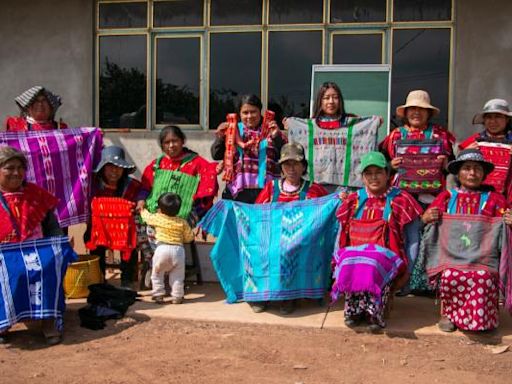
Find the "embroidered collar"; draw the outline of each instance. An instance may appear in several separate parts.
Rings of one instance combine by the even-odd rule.
[[[284,185],[283,185],[285,180],[286,179],[282,178],[278,180],[280,192],[285,195],[290,196],[295,195],[301,192],[306,184],[304,179],[302,177],[301,180],[301,184],[293,191],[285,191],[284,189]]]

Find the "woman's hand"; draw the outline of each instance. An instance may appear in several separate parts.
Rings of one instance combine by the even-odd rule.
[[[437,159],[441,160],[443,161],[442,168],[445,169],[447,168],[448,161],[448,157],[445,155],[440,155],[436,157],[438,158]]]
[[[282,125],[283,123],[284,130],[288,130],[289,128],[288,121],[288,117],[284,117],[282,120]]]
[[[503,217],[504,221],[507,225],[512,226],[512,211],[509,209],[507,209],[504,214]]]
[[[217,163],[216,169],[217,175],[221,174],[224,169],[224,161],[221,161]]]
[[[398,169],[403,160],[403,158],[401,157],[395,157],[395,158],[391,160],[390,164],[393,169],[396,170]]]
[[[269,122],[270,134],[271,138],[275,138],[280,134],[280,130],[278,125],[276,121],[273,120]]]
[[[228,123],[226,122],[220,123],[216,130],[215,133],[218,138],[224,138],[226,134],[226,131],[228,127]]]
[[[474,141],[474,142],[468,145],[465,149],[479,149],[479,145],[477,141]]]
[[[439,221],[441,214],[440,209],[437,207],[433,207],[427,209],[422,216],[422,221],[426,224],[433,222]]]
[[[136,205],[135,210],[138,214],[139,213],[144,209],[145,205],[145,200],[139,200]]]

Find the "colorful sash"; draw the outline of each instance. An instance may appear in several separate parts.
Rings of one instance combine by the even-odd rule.
[[[432,128],[431,126],[425,131],[426,140],[411,140],[405,139],[407,132],[403,127],[401,128],[402,140],[398,140],[396,144],[396,157],[402,157],[402,162],[399,167],[393,184],[410,193],[422,193],[435,194],[441,191],[443,183],[443,160],[437,157],[443,154],[442,141],[429,139],[432,135]]]
[[[397,254],[386,248],[372,244],[362,244],[364,245],[346,247],[339,250],[335,256],[336,266],[333,276],[335,280],[332,287],[331,296],[333,302],[337,300],[342,293],[360,293],[367,292],[372,294],[378,300],[380,300],[383,288],[391,282],[397,276],[403,262]]]
[[[224,174],[222,179],[227,182],[232,182],[234,175],[234,157],[236,149],[236,141],[237,131],[238,117],[236,113],[231,113],[226,116],[228,126],[226,130],[225,141],[224,169]]]
[[[136,204],[123,198],[95,197],[92,202],[92,225],[90,239],[86,245],[88,249],[93,250],[99,246],[103,246],[113,250],[117,250],[121,251],[123,260],[129,261],[132,250],[136,248],[137,242],[136,226],[133,211]]]
[[[160,162],[163,156],[160,156],[155,163],[154,182],[151,192],[146,201],[146,207],[151,213],[155,213],[158,206],[158,200],[162,194],[169,192],[179,195],[181,199],[181,207],[178,216],[186,220],[189,216],[192,209],[194,199],[200,180],[200,175],[192,176],[179,171],[188,162],[193,159],[194,155],[190,156],[186,156],[182,161],[178,169],[174,171],[160,169]]]
[[[0,145],[9,145],[22,151],[28,159],[27,180],[48,191],[59,199],[56,212],[60,227],[66,227],[87,221],[89,216],[92,175],[92,171],[101,160],[102,136],[100,129],[96,128],[74,128],[47,131],[9,132],[0,132]]]
[[[27,319],[37,320],[54,318],[56,322],[56,327],[58,331],[62,330],[65,301],[62,285],[62,281],[69,263],[78,259],[66,237],[53,237],[19,243],[0,244],[0,332],[5,331],[18,322]]]
[[[493,171],[485,178],[484,184],[493,186],[496,192],[500,193],[504,193],[508,184],[510,181],[510,171],[511,157],[510,152],[512,145],[507,144],[479,141],[478,146],[486,161],[491,162],[495,167]]]
[[[233,303],[239,300],[252,301],[283,300],[302,298],[322,298],[330,283],[330,263],[335,245],[336,232],[339,226],[335,214],[340,201],[337,193],[315,199],[291,202],[253,205],[224,200],[218,201],[198,225],[217,239],[210,256],[229,303]]]
[[[337,129],[321,129],[313,119],[288,118],[288,135],[290,142],[298,142],[304,147],[308,164],[308,174],[311,182],[325,183],[353,187],[363,187],[358,168],[362,157],[367,152],[375,150],[377,141],[377,132],[382,120],[377,116],[369,117],[347,117],[347,125]]]

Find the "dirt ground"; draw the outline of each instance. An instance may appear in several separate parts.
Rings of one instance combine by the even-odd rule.
[[[109,321],[105,330],[93,331],[79,327],[77,311],[71,310],[66,313],[66,332],[63,344],[47,348],[41,336],[19,324],[11,333],[9,344],[0,346],[0,383],[74,383],[78,384],[99,383],[105,384],[138,383],[248,383],[377,383],[381,384],[402,382],[415,383],[512,383],[512,351],[493,355],[492,334],[473,340],[466,337],[435,336],[416,339],[359,333],[349,330],[327,330],[231,323],[201,322],[155,318],[151,319],[145,315],[135,314],[117,321]]]

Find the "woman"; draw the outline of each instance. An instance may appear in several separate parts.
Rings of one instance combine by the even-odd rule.
[[[174,190],[161,191],[164,192],[174,192],[179,194],[182,199],[182,206],[186,206],[185,202],[188,201],[192,207],[188,218],[193,224],[206,213],[212,205],[218,190],[216,164],[209,162],[195,152],[185,147],[186,137],[180,128],[176,126],[167,126],[161,130],[159,137],[159,143],[163,154],[149,164],[145,169],[142,176],[142,189],[137,206],[138,211],[145,207],[146,202],[143,198],[149,196],[155,184],[155,174],[166,175],[158,170],[174,172],[173,176],[175,180],[190,180],[190,178],[180,176],[185,175],[199,177],[199,182],[194,185],[193,183],[180,191]],[[180,185],[175,184],[174,187],[179,189]],[[157,201],[159,196],[152,200]]]
[[[254,203],[265,184],[273,178],[279,177],[279,167],[277,163],[280,155],[281,148],[287,141],[286,137],[281,132],[275,121],[268,121],[270,132],[267,137],[261,137],[262,131],[262,105],[260,99],[254,95],[243,95],[239,103],[239,114],[241,122],[238,123],[239,136],[244,143],[257,143],[253,145],[242,145],[246,148],[238,147],[234,154],[234,176],[232,181],[228,182],[222,196],[223,198],[248,203]],[[224,138],[228,123],[221,123],[217,129],[217,137],[211,148],[212,158],[216,160],[223,160],[226,149]]]
[[[121,147],[115,146],[107,146],[102,151],[102,157],[101,161],[95,170],[95,183],[93,187],[93,193],[94,197],[119,197],[135,203],[139,200],[139,196],[141,188],[141,183],[128,175],[136,171],[136,166],[125,160],[125,152]],[[137,251],[133,250],[132,254],[123,255],[120,266],[121,272],[121,286],[131,289],[137,261]],[[107,248],[101,246],[97,247],[91,246],[94,254],[100,257],[100,269],[105,275],[106,265],[105,255]],[[90,239],[91,224],[84,235],[86,242]]]
[[[11,147],[0,147],[0,243],[14,243],[38,239],[51,236],[62,236],[63,233],[58,224],[56,217],[53,212],[57,204],[57,199],[47,191],[31,183],[24,181],[27,169],[27,160],[23,153]],[[42,329],[48,344],[53,345],[61,342],[61,331],[57,328],[56,320],[47,319],[43,320]],[[4,341],[6,330],[0,337],[0,341]]]
[[[490,185],[494,188],[496,192],[503,193],[506,197],[508,202],[512,203],[512,190],[510,170],[510,145],[512,145],[512,113],[507,102],[502,99],[491,99],[485,103],[482,111],[474,116],[473,120],[473,124],[484,124],[484,130],[471,136],[459,145],[459,149],[480,149],[486,160],[494,164],[494,171],[486,177],[485,184]]]
[[[343,96],[341,91],[337,84],[333,82],[325,82],[319,89],[315,98],[314,111],[312,117],[320,128],[327,129],[334,129],[348,126],[347,125],[347,119],[350,117],[355,117],[355,115],[346,113],[345,109]]]
[[[457,329],[477,331],[490,330],[497,327],[499,319],[498,301],[499,297],[498,286],[498,272],[485,269],[466,268],[462,266],[455,268],[447,268],[431,278],[439,278],[439,289],[441,300],[441,318],[438,325],[443,332],[451,332]],[[439,222],[446,215],[478,215],[490,217],[500,217],[504,215],[505,224],[512,225],[512,216],[507,209],[507,204],[503,196],[486,188],[482,183],[494,167],[492,163],[485,161],[483,155],[476,149],[467,149],[460,152],[456,159],[448,164],[448,171],[457,176],[457,187],[441,193],[432,203],[422,216],[424,224]],[[490,255],[483,255],[484,260]],[[426,254],[427,262],[430,255]]]
[[[370,244],[386,248],[394,252],[401,260],[398,278],[382,287],[380,298],[368,292],[361,293],[353,292],[346,293],[345,304],[345,323],[349,326],[353,326],[366,317],[372,332],[385,327],[384,312],[391,290],[399,288],[407,279],[408,256],[406,254],[406,244],[414,241],[418,241],[419,235],[410,225],[420,217],[422,209],[410,194],[390,185],[390,173],[387,162],[383,154],[379,152],[370,152],[361,159],[361,171],[364,187],[358,191],[350,194],[343,202],[336,214],[341,225],[339,244],[340,248]]]
[[[439,109],[431,104],[430,97],[426,91],[420,90],[414,90],[409,93],[405,104],[397,107],[395,115],[403,120],[404,125],[395,129],[384,139],[379,148],[391,162],[392,169],[399,172],[395,175],[394,184],[412,193],[424,208],[432,202],[438,192],[443,189],[446,182],[444,172],[448,160],[453,158],[453,146],[456,138],[443,127],[430,122],[431,118],[439,113]],[[425,171],[422,175],[429,175],[436,174],[434,178],[414,175],[406,181],[407,171],[415,168],[414,158],[418,159],[419,154],[425,163],[419,166]]]
[[[267,183],[256,199],[255,203],[258,204],[276,202],[289,202],[293,201],[317,198],[328,194],[326,190],[321,186],[315,183],[311,183],[302,177],[306,174],[307,166],[307,161],[305,158],[303,147],[299,144],[287,143],[282,148],[279,163],[281,167],[282,175],[281,179],[275,179]],[[281,302],[280,309],[281,314],[291,314],[295,309],[295,300],[285,300]],[[267,302],[250,302],[252,309],[256,312],[263,312],[266,308]]]
[[[54,120],[56,112],[62,103],[60,96],[54,94],[42,86],[34,86],[15,98],[15,101],[20,110],[20,117],[8,117],[6,121],[6,131],[13,131],[49,130],[55,129],[67,128],[66,124]]]
[[[327,195],[327,191],[321,185],[307,181],[303,177],[307,172],[307,159],[306,161],[303,147],[297,143],[287,143],[282,148],[279,163],[283,177],[268,182],[258,196],[255,203],[287,202],[315,198]]]

